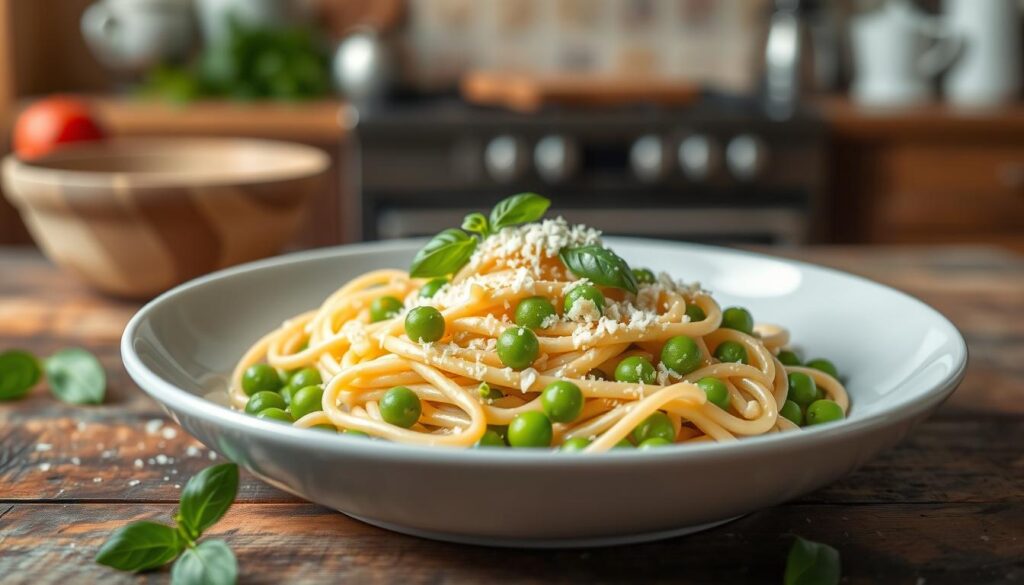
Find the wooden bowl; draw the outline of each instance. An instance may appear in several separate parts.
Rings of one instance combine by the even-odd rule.
[[[99,289],[118,296],[138,298],[151,296],[186,280],[226,266],[270,255],[289,241],[298,226],[311,195],[317,190],[330,162],[328,156],[316,148],[283,142],[226,138],[153,138],[109,141],[70,146],[45,157],[27,163],[9,155],[3,162],[4,193],[20,212],[35,240],[51,259]]]

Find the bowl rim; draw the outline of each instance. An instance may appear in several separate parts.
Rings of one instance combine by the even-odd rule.
[[[180,136],[176,137],[123,137],[103,141],[72,143],[34,160],[21,160],[14,152],[4,157],[2,163],[5,180],[51,186],[67,186],[87,188],[109,188],[115,185],[136,189],[165,189],[265,184],[303,179],[320,175],[331,167],[331,157],[319,148],[302,143],[280,140],[237,137]],[[297,158],[296,169],[247,169],[243,171],[228,169],[208,169],[200,171],[135,172],[129,171],[97,171],[54,168],[40,165],[41,162],[73,159],[87,155],[98,159],[128,153],[145,157],[144,150],[152,150],[155,156],[162,149],[186,147],[190,150],[205,146],[244,146],[250,148],[267,148],[287,153]]]
[[[403,251],[422,244],[426,240],[417,238],[351,244],[297,252],[247,263],[214,272],[179,285],[150,301],[131,318],[121,338],[122,360],[131,378],[150,397],[173,411],[180,411],[211,424],[228,427],[239,432],[257,434],[263,439],[331,454],[365,457],[391,461],[473,466],[483,464],[530,467],[545,466],[599,466],[611,463],[655,463],[678,458],[696,462],[709,459],[743,458],[778,449],[784,450],[811,444],[818,446],[841,442],[926,415],[939,406],[956,388],[964,377],[968,360],[968,347],[960,331],[950,320],[928,304],[897,289],[861,276],[833,268],[752,251],[644,238],[606,237],[608,243],[643,245],[664,244],[683,246],[697,252],[724,252],[761,260],[779,261],[858,280],[915,303],[951,333],[956,363],[946,377],[921,393],[920,400],[880,410],[865,416],[805,429],[798,433],[774,433],[726,443],[713,442],[648,450],[611,450],[604,453],[578,457],[559,457],[552,449],[452,449],[377,441],[369,442],[364,438],[333,435],[259,419],[203,398],[167,382],[144,365],[132,346],[138,330],[155,308],[180,294],[210,285],[222,279],[285,264],[356,255],[372,251]]]

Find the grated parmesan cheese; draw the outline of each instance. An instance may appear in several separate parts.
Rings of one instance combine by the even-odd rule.
[[[536,381],[539,375],[538,371],[532,367],[528,367],[520,372],[520,390],[523,394],[529,391],[529,390]]]

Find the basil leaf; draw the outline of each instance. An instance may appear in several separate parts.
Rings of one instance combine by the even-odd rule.
[[[171,571],[171,585],[232,585],[237,582],[238,566],[236,558],[226,543],[222,540],[207,540],[188,550],[176,561]]]
[[[446,276],[455,272],[467,263],[475,250],[477,243],[476,239],[457,229],[446,229],[435,236],[416,255],[410,268],[410,277],[433,277]]]
[[[461,226],[462,229],[468,232],[473,233],[480,234],[481,237],[486,237],[490,235],[490,227],[487,219],[482,213],[471,213],[466,215]]]
[[[149,521],[139,521],[127,525],[115,531],[99,550],[95,558],[97,563],[125,571],[142,571],[159,567],[174,559],[186,545],[180,538],[176,530],[169,526]]]
[[[27,394],[38,382],[41,376],[41,370],[38,360],[31,354],[22,350],[10,350],[0,354],[0,400],[10,400],[20,398]]]
[[[578,277],[585,278],[598,285],[624,289],[632,293],[637,293],[637,284],[635,276],[626,262],[612,251],[597,245],[591,245],[573,248],[563,248],[559,253],[561,260],[570,271]]]
[[[505,227],[536,221],[543,217],[550,205],[550,200],[534,193],[522,193],[502,200],[494,207],[490,215],[490,222],[491,228],[495,233]]]
[[[788,555],[784,578],[784,585],[834,585],[839,583],[840,577],[840,556],[837,550],[830,546],[796,537]]]
[[[45,360],[45,372],[52,393],[62,401],[74,404],[100,404],[103,400],[106,387],[106,375],[98,359],[86,350],[78,348],[69,348],[58,352]]]
[[[189,480],[182,493],[177,519],[186,529],[188,534],[194,539],[198,538],[203,532],[218,521],[230,507],[236,497],[239,479],[238,466],[229,462],[204,469]]]

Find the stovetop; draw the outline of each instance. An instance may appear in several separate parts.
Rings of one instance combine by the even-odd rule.
[[[496,125],[513,124],[519,126],[545,125],[553,122],[566,125],[662,124],[683,121],[702,124],[752,124],[758,127],[783,127],[793,130],[802,128],[819,129],[823,126],[823,118],[817,110],[807,104],[783,116],[774,115],[757,97],[706,91],[692,103],[678,108],[651,104],[638,104],[616,107],[576,107],[551,105],[534,112],[518,112],[496,107],[479,106],[465,102],[456,95],[406,96],[358,108],[359,121],[357,127],[457,126],[482,123]]]

